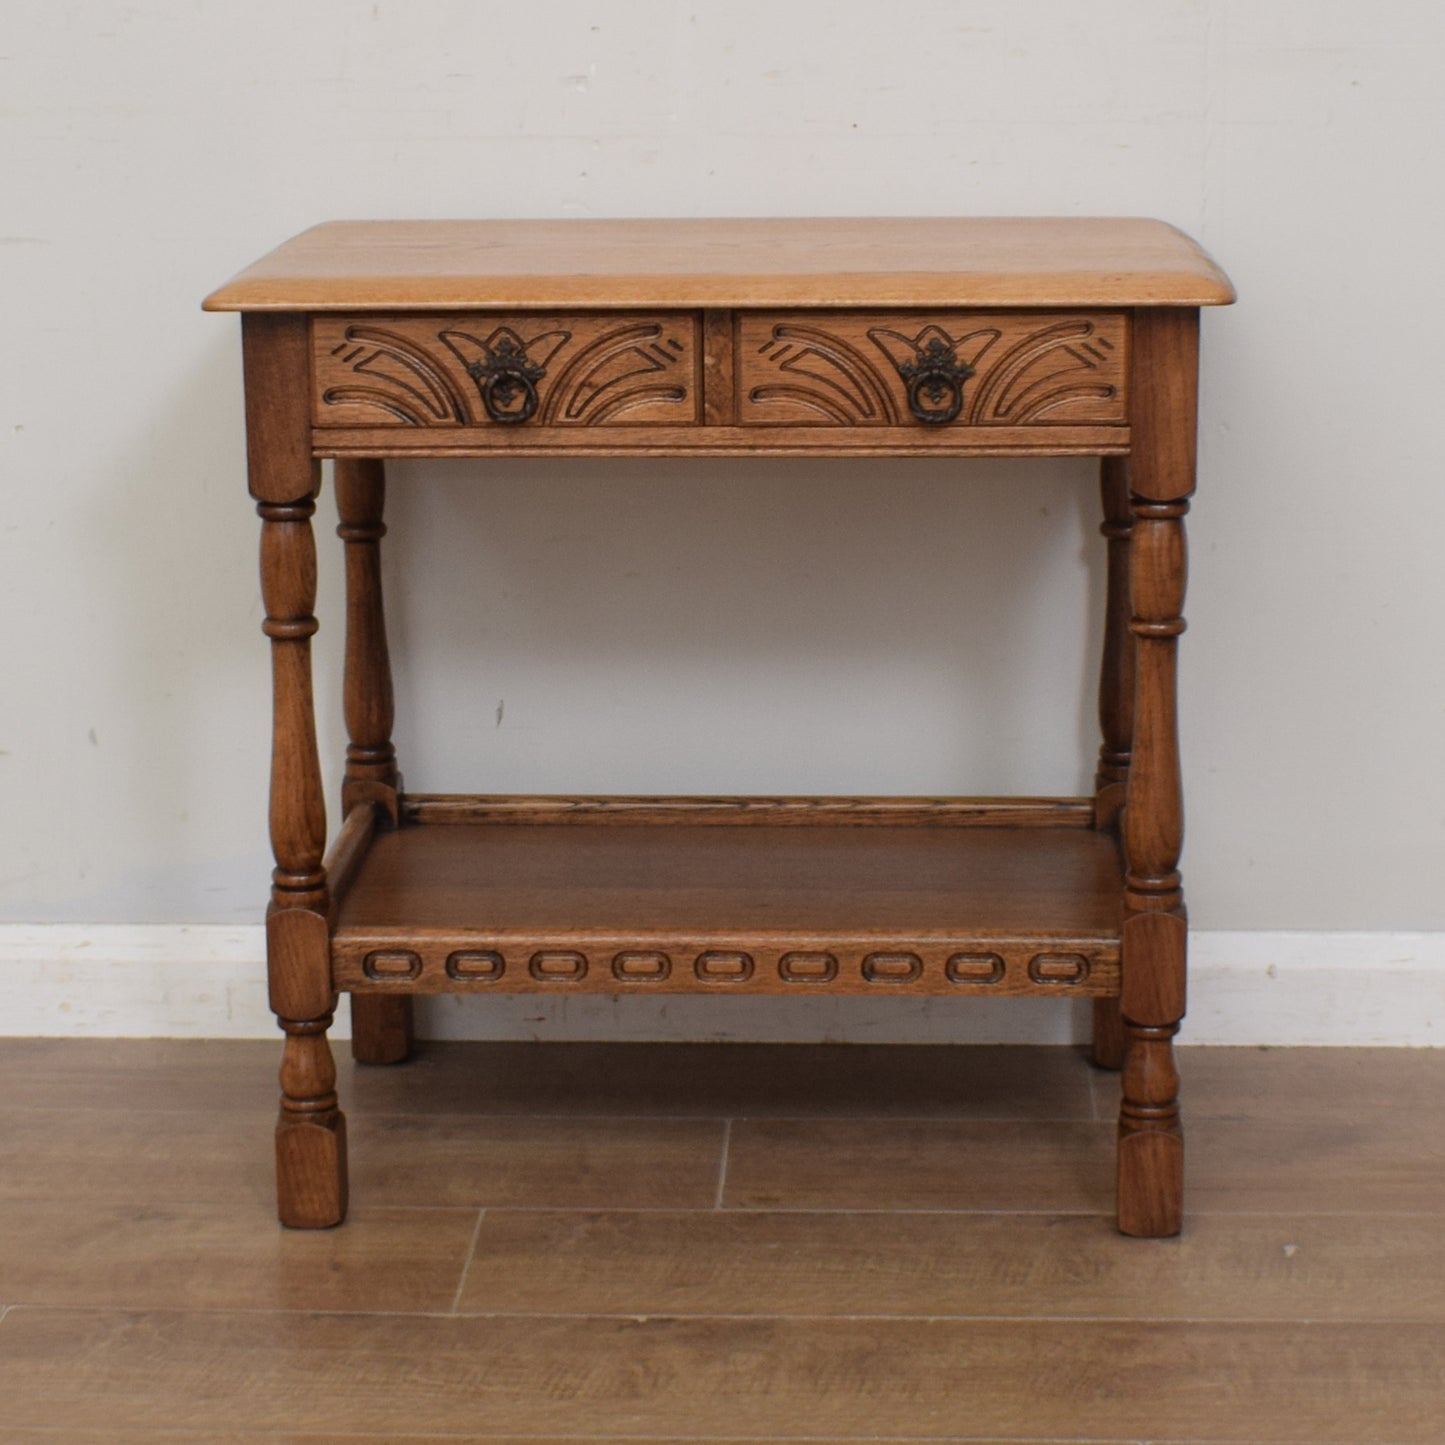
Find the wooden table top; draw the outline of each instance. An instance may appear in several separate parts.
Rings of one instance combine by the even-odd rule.
[[[338,221],[317,226],[287,241],[208,297],[204,307],[214,311],[423,310],[470,307],[554,308],[824,306],[1195,306],[1229,304],[1235,296],[1228,279],[1194,241],[1165,222],[1145,219],[1065,218],[763,219],[407,221]]]

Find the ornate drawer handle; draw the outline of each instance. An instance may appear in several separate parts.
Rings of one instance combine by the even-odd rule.
[[[909,409],[914,418],[923,424],[942,425],[953,421],[962,410],[964,382],[975,374],[973,368],[959,361],[952,346],[936,336],[919,349],[915,358],[899,363],[898,370],[906,383]]]
[[[510,327],[502,326],[483,339],[462,331],[443,331],[439,337],[464,363],[466,371],[476,384],[487,415],[495,423],[505,425],[525,424],[537,411],[539,402],[536,384],[546,376],[546,364],[572,333],[559,329],[526,340]]]
[[[537,410],[538,398],[534,383],[536,379],[523,370],[498,369],[484,378],[479,378],[482,401],[490,418],[498,424],[518,424],[527,421]],[[510,410],[514,395],[519,391],[523,394],[520,406]]]
[[[535,383],[545,375],[545,368],[529,361],[524,350],[513,345],[508,337],[499,338],[494,348],[489,349],[485,360],[471,362],[467,370],[478,384],[482,401],[489,417],[497,424],[518,424],[526,422],[537,411],[538,399]],[[520,404],[515,403],[520,393]]]

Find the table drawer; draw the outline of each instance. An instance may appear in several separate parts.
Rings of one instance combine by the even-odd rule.
[[[737,331],[738,421],[744,425],[792,427],[913,427],[921,434],[943,435],[956,428],[1127,425],[1127,317],[1124,312],[814,311],[741,313]]]
[[[312,323],[312,418],[317,427],[505,428],[508,433],[551,427],[686,425],[700,422],[700,317],[695,313],[477,313],[314,316]]]

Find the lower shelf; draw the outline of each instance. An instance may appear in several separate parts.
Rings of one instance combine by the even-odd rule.
[[[775,808],[749,802],[747,823],[719,821],[717,799],[650,810],[600,805],[579,826],[575,813],[519,806],[511,822],[505,800],[454,799],[409,812],[414,821],[373,835],[338,902],[332,944],[333,978],[338,989],[360,992],[827,993],[916,995],[1009,994],[1109,996],[1118,994],[1122,875],[1116,838],[1087,826],[1088,807],[1055,800],[1015,812],[959,804],[929,826],[891,822],[886,804],[861,827],[857,811],[839,823],[841,808],[868,809],[866,800],[839,800],[799,822],[800,799]]]

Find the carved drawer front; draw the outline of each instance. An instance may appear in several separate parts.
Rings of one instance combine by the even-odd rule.
[[[313,318],[313,421],[319,427],[505,427],[512,430],[603,425],[688,425],[700,418],[698,315],[687,313],[530,314],[453,313],[444,315],[320,316]]]
[[[897,312],[815,311],[788,313],[741,313],[738,320],[737,347],[739,422],[748,425],[915,428],[920,434],[945,434],[952,428],[1127,424],[1126,381],[1127,320],[1123,312]]]

